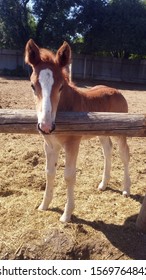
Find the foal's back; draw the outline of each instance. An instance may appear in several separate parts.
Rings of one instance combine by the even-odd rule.
[[[106,86],[100,85],[93,87],[89,89],[83,89],[76,87],[72,84],[66,86],[64,86],[64,89],[61,95],[58,111],[63,111],[85,112],[108,112],[127,113],[128,111],[128,107],[126,99],[124,97],[117,89]]]

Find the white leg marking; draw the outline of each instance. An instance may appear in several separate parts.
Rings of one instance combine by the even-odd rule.
[[[79,147],[80,140],[76,140],[70,143],[66,144],[65,148],[66,158],[65,170],[64,175],[67,187],[67,202],[65,206],[64,212],[60,219],[61,222],[69,222],[71,218],[71,216],[75,206],[74,201],[74,187],[76,180],[76,163]]]
[[[55,146],[53,147],[48,144],[45,143],[46,162],[46,188],[44,194],[43,200],[41,204],[38,209],[41,210],[47,210],[48,206],[50,203],[52,199],[53,195],[53,189],[54,179],[55,177],[57,164],[59,152],[60,150],[60,146]]]
[[[129,174],[129,160],[130,162],[129,146],[128,148],[126,137],[120,137],[118,138],[119,152],[120,156],[124,166],[124,185],[123,194],[126,198],[127,197],[130,195],[130,190],[131,182]]]
[[[102,180],[98,187],[98,189],[103,191],[104,190],[105,190],[109,181],[110,177],[111,164],[112,150],[112,143],[109,137],[100,136],[99,139],[103,149],[104,159],[104,168],[103,173]]]

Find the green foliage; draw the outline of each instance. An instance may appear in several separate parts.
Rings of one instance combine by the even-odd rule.
[[[0,48],[6,48],[17,49],[24,48],[26,42],[29,38],[33,38],[38,44],[44,47],[49,47],[56,50],[65,39],[71,44],[74,51],[78,52],[94,54],[110,54],[116,57],[128,58],[146,56],[146,0],[76,0],[55,0],[53,1],[47,0],[19,0],[0,0]]]
[[[33,13],[37,20],[36,36],[35,37],[36,42],[43,45],[43,46],[47,46],[55,49],[57,47],[61,44],[64,40],[71,41],[72,36],[75,36],[75,20],[73,14],[72,7],[76,8],[76,1],[72,0],[57,0],[53,1],[47,0],[40,0],[36,1],[33,1]]]
[[[105,32],[105,36],[109,39],[105,41],[105,49],[111,52],[114,56],[119,57],[123,57],[128,58],[131,53],[143,54],[146,53],[146,42],[145,38],[146,30],[146,8],[142,1],[136,0],[113,0],[108,7],[108,12],[107,21],[105,24],[105,28],[108,32]]]
[[[1,34],[0,46],[4,48],[9,48],[13,49],[24,48],[25,43],[32,34],[34,30],[34,23],[32,19],[31,21],[31,15],[29,10],[27,6],[29,0],[0,0],[0,36]]]
[[[82,52],[89,53],[96,53],[99,51],[103,50],[104,22],[106,15],[106,7],[107,1],[97,0],[88,0],[84,1],[84,0],[79,4],[81,4],[80,9],[82,12],[78,13],[77,20],[79,23],[78,29],[79,28],[78,32],[82,34],[84,38],[84,43],[82,47]]]

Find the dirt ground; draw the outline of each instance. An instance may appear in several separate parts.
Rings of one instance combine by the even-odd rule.
[[[138,214],[145,194],[146,182],[146,138],[129,138],[128,141],[130,149],[131,158],[130,163],[130,171],[132,184],[131,189],[131,197],[125,198],[121,195],[123,175],[123,168],[118,153],[116,142],[114,142],[113,157],[111,179],[108,188],[105,192],[98,192],[97,187],[101,179],[103,167],[103,158],[102,151],[97,137],[81,143],[77,166],[77,181],[75,190],[76,206],[71,223],[63,224],[59,221],[60,216],[63,211],[66,199],[66,190],[63,178],[64,164],[64,152],[62,151],[59,159],[55,184],[54,197],[48,211],[38,211],[37,208],[42,199],[45,182],[45,158],[43,148],[43,138],[39,135],[0,134],[0,259],[92,259],[107,260],[146,259],[146,235],[145,235],[136,230],[135,222]],[[0,78],[0,108],[25,108],[34,109],[34,103],[29,81],[16,79],[4,78]],[[129,112],[140,113],[145,113],[146,86],[141,85],[114,83],[104,83],[119,88],[126,98],[129,104]],[[81,86],[91,86],[90,82],[86,81],[78,82],[76,83]],[[99,84],[98,82],[91,85]]]

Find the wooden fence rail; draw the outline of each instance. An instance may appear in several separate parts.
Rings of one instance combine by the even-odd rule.
[[[87,113],[61,112],[57,114],[56,121],[56,130],[52,133],[59,134],[64,134],[80,135],[84,134],[93,135],[107,135],[116,136],[123,135],[131,137],[146,137],[146,114],[138,114],[116,113],[97,113],[93,112]],[[37,122],[37,118],[35,110],[18,110],[4,109],[0,109],[0,133],[17,133],[34,134],[38,133],[36,126]]]

